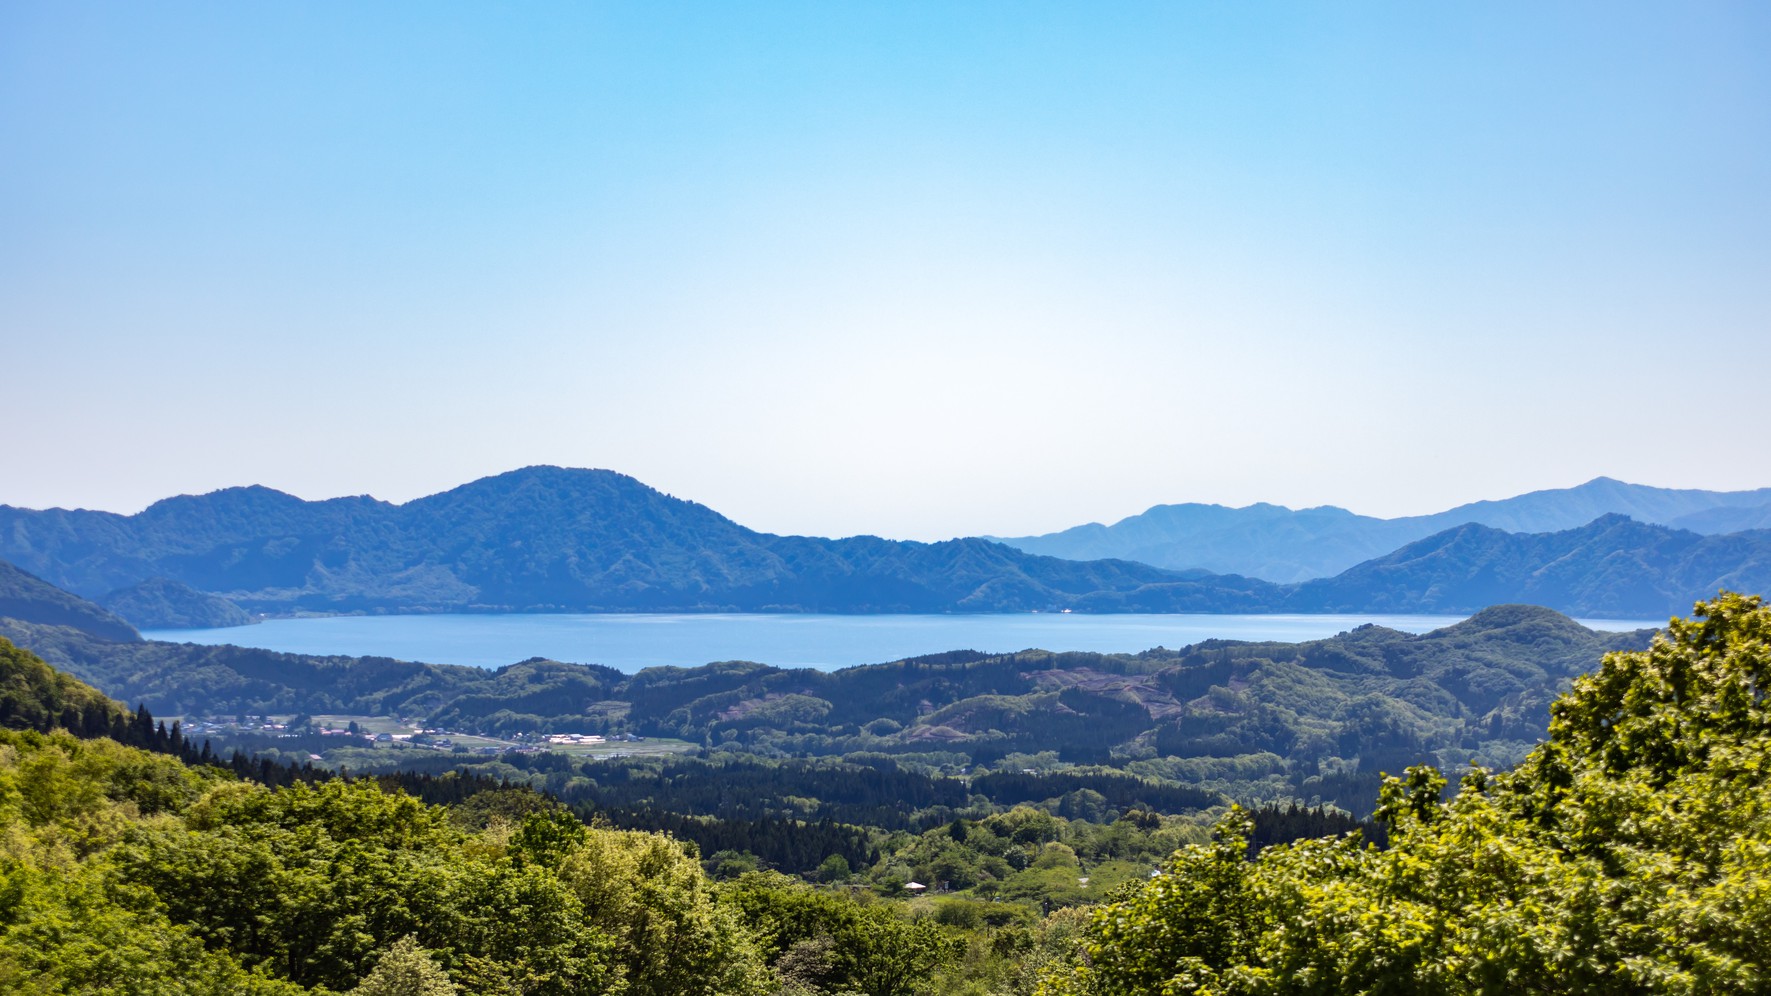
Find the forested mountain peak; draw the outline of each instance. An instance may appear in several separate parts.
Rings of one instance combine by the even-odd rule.
[[[264,485],[246,485],[224,488],[197,495],[180,495],[158,500],[132,517],[147,521],[176,521],[193,515],[216,519],[260,519],[320,509],[362,513],[399,507],[368,495],[343,496],[311,501]]]
[[[126,521],[136,539],[135,552],[150,557],[165,549],[185,554],[202,554],[219,544],[248,542],[259,537],[339,532],[384,520],[398,507],[365,495],[310,501],[263,485],[226,488],[200,495],[182,495],[158,501]]]
[[[570,505],[586,506],[589,510],[614,505],[641,505],[661,508],[694,509],[724,519],[702,505],[667,495],[628,475],[605,469],[569,468],[550,465],[533,465],[479,479],[442,492],[412,500],[401,507],[412,510],[439,510],[472,509],[502,504],[540,509]]]
[[[262,513],[268,510],[283,509],[311,504],[304,499],[268,486],[254,484],[221,488],[200,494],[184,494],[161,499],[152,503],[138,515],[147,518],[175,517],[186,509],[235,510],[252,513]]]
[[[1586,632],[1586,628],[1567,616],[1539,605],[1523,604],[1501,604],[1483,608],[1464,621],[1434,632],[1444,634],[1469,631],[1489,633],[1526,628],[1542,628]]]

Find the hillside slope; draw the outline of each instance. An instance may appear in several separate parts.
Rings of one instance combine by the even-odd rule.
[[[1307,582],[1292,591],[1288,604],[1299,612],[1465,612],[1500,601],[1530,601],[1576,615],[1625,618],[1661,615],[1725,589],[1755,593],[1771,592],[1771,531],[1711,536],[1636,522],[1620,515],[1607,515],[1579,528],[1550,533],[1516,534],[1473,524],[1442,532],[1331,578]]]
[[[71,627],[105,640],[132,641],[141,639],[134,628],[122,618],[92,603],[71,594],[11,564],[0,560],[0,617],[47,625]]]
[[[163,577],[154,577],[107,595],[100,601],[105,608],[143,629],[222,628],[252,624],[254,619],[230,601]]]

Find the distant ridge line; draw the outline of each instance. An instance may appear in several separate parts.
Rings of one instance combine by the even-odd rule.
[[[1086,612],[1464,612],[1501,602],[1532,602],[1575,615],[1649,617],[1682,612],[1722,587],[1758,593],[1771,588],[1771,533],[1748,531],[1711,535],[1640,521],[1610,506],[1630,501],[1665,515],[1709,502],[1702,514],[1742,508],[1759,493],[1672,492],[1607,481],[1482,505],[1488,515],[1520,522],[1556,521],[1605,509],[1573,526],[1519,531],[1459,520],[1462,510],[1404,520],[1376,520],[1329,508],[1297,512],[1279,507],[1164,506],[1204,513],[1208,523],[1137,522],[1196,566],[1183,569],[1148,562],[1139,549],[1110,548],[1085,561],[973,537],[928,544],[858,535],[839,539],[759,533],[695,502],[676,499],[613,471],[531,466],[397,505],[360,497],[310,502],[259,486],[165,499],[134,515],[0,507],[0,556],[59,587],[138,615],[247,619],[244,613],[477,612],[1010,612],[1067,609]],[[1349,563],[1331,576],[1276,583],[1261,551],[1310,552]]]
[[[1731,492],[1658,488],[1599,477],[1573,488],[1540,490],[1505,499],[1471,502],[1437,513],[1388,519],[1361,515],[1331,504],[1298,510],[1262,502],[1237,508],[1199,503],[1161,504],[1108,525],[1092,523],[1038,536],[990,537],[1024,551],[1081,560],[1118,557],[1172,569],[1196,568],[1219,573],[1235,573],[1281,583],[1329,577],[1407,544],[1469,521],[1516,533],[1556,532],[1584,525],[1603,515],[1619,512],[1639,521],[1714,535],[1771,527],[1771,488]]]

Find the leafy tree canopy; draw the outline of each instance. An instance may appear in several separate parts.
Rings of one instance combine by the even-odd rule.
[[[378,960],[374,969],[350,992],[350,996],[459,996],[460,990],[437,963],[418,945],[414,936],[408,935],[394,943]]]
[[[1383,851],[1352,838],[1274,845],[1249,858],[1250,817],[1238,809],[1219,824],[1215,842],[1178,850],[1162,875],[1094,913],[1080,957],[1045,978],[1046,996],[1228,994],[1771,993],[1771,784],[1765,773],[1771,746],[1771,610],[1755,597],[1724,594],[1673,626],[1646,651],[1614,653],[1555,703],[1549,737],[1512,773],[1471,770],[1448,802],[1440,772],[1421,766],[1385,783],[1377,816],[1388,824],[1392,847]]]

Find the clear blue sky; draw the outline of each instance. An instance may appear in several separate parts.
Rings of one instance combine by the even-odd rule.
[[[1606,476],[1668,486],[1730,488],[1771,485],[1771,7],[1761,3],[845,4],[16,3],[0,6],[0,503],[133,510],[166,495],[258,482],[311,498],[360,493],[401,501],[528,463],[610,467],[769,531],[923,538],[1044,531],[1178,501],[1329,503],[1391,516]]]

